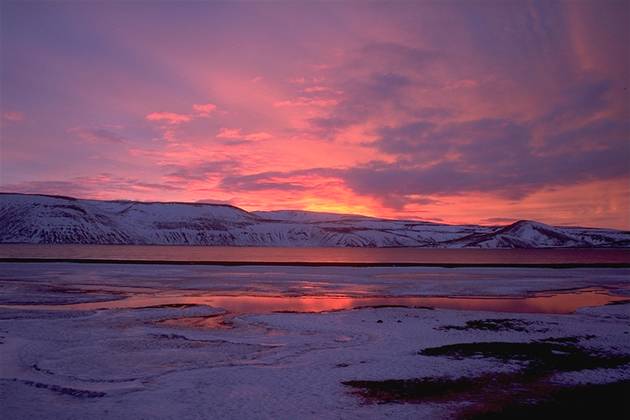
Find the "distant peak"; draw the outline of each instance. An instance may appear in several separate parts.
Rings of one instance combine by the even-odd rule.
[[[531,220],[523,219],[515,222],[511,224],[506,226],[507,227],[518,227],[527,225],[538,226],[546,227],[550,227],[552,226],[537,221]]]

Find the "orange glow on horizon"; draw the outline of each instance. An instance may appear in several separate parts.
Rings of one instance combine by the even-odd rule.
[[[574,2],[513,4],[497,1],[480,16],[476,5],[435,4],[428,2],[386,4],[371,2],[351,9],[340,3],[283,5],[250,3],[164,3],[150,8],[147,4],[90,3],[79,7],[63,2],[53,8],[44,3],[3,2],[0,51],[2,100],[0,107],[0,191],[67,195],[79,198],[229,203],[247,210],[308,210],[459,224],[504,224],[517,219],[533,219],[544,223],[630,229],[630,104],[626,87],[630,84],[629,54],[626,43],[630,10],[621,2]],[[30,32],[30,21],[43,24],[40,32]],[[47,68],[45,79],[36,69]],[[281,30],[288,24],[291,37]]]

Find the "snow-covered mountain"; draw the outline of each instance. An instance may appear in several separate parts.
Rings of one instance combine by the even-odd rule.
[[[249,212],[230,205],[217,204],[86,200],[55,196],[0,193],[0,243],[148,244],[248,246],[335,247],[432,247],[455,248],[470,247],[493,248],[576,247],[630,247],[630,232],[607,229],[568,227],[555,227],[532,221],[520,221],[507,226],[461,226],[403,220],[390,220],[354,215],[300,211],[273,211]]]

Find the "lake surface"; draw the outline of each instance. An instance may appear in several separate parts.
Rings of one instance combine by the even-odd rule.
[[[242,294],[236,295],[218,295],[210,293],[196,293],[173,291],[161,294],[137,294],[121,300],[55,305],[9,305],[5,307],[53,310],[87,310],[158,307],[166,305],[205,305],[224,309],[230,314],[266,313],[277,312],[318,312],[344,310],[366,307],[396,306],[411,307],[425,307],[447,309],[521,313],[570,314],[581,308],[591,306],[600,306],[628,299],[624,296],[611,295],[608,290],[600,288],[586,288],[570,291],[537,293],[527,297],[468,297],[396,296],[363,297],[349,296],[262,296]],[[199,321],[205,323],[208,317],[200,317]]]
[[[132,262],[213,263],[310,264],[390,265],[401,264],[429,265],[433,264],[458,265],[549,265],[559,264],[592,265],[602,264],[630,266],[630,249],[445,249],[423,248],[307,248],[172,246],[100,245],[50,245],[0,244],[0,259],[40,259],[63,260],[105,260],[109,262]]]

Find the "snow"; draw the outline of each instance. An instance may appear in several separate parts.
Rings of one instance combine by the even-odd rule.
[[[505,313],[414,308],[369,308],[319,313],[234,313],[232,328],[195,328],[161,322],[170,319],[224,315],[223,308],[200,305],[81,310],[66,306],[47,310],[37,306],[8,307],[6,303],[80,303],[90,299],[102,302],[106,296],[117,299],[143,295],[162,303],[181,293],[192,298],[205,294],[370,296],[374,295],[523,296],[536,292],[597,286],[626,296],[630,285],[630,269],[487,269],[290,267],[144,266],[136,265],[0,264],[0,269],[0,396],[3,418],[45,418],[68,419],[101,418],[131,419],[144,418],[308,419],[365,418],[451,418],[467,403],[462,401],[431,402],[420,404],[369,404],[353,393],[342,381],[475,376],[485,373],[515,372],[520,366],[489,358],[452,359],[419,355],[421,349],[449,344],[484,341],[526,342],[553,337],[594,336],[581,343],[590,348],[630,354],[628,304],[584,308],[568,315]],[[553,381],[566,384],[606,382],[630,378],[628,367],[555,374]],[[466,321],[500,318],[519,319],[527,330],[469,330],[443,327],[465,325]]]
[[[360,215],[334,213],[297,210],[280,210],[278,211],[255,211],[253,213],[262,218],[272,220],[309,223],[318,222],[360,219],[370,219],[369,217]]]
[[[250,246],[333,247],[432,247],[455,248],[469,247],[488,248],[589,247],[630,247],[630,233],[607,229],[592,229],[569,227],[554,227],[531,221],[521,221],[505,227],[455,226],[411,220],[390,220],[351,215],[297,211],[250,212],[228,205],[189,203],[145,203],[141,202],[81,200],[63,197],[17,194],[0,194],[0,243],[148,244]]]

